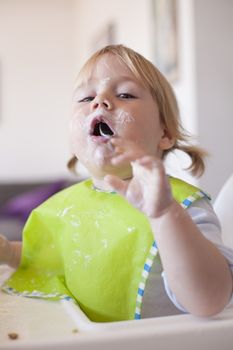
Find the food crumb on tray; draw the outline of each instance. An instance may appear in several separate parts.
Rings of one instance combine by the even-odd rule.
[[[12,332],[10,333],[8,333],[8,335],[9,339],[14,340],[18,339],[19,337],[18,333]]]

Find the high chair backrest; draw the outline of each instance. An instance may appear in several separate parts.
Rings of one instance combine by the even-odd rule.
[[[232,248],[233,248],[233,173],[230,178],[226,181],[219,193],[214,203],[214,208],[218,216],[222,226],[222,239],[224,243]]]

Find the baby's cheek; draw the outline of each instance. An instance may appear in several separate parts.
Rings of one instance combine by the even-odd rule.
[[[135,122],[135,120],[132,114],[122,109],[118,109],[115,111],[114,118],[116,126],[116,132],[119,133],[120,131],[131,127],[131,124]]]
[[[80,132],[80,128],[79,121],[74,119],[72,119],[70,123],[69,134],[69,140],[71,152],[74,154],[76,154],[77,150],[81,147],[83,142],[82,139],[82,133]]]

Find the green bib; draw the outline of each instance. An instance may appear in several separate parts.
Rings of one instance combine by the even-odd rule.
[[[99,322],[125,320],[140,318],[140,313],[143,294],[150,268],[158,251],[147,217],[128,203],[123,197],[115,193],[101,192],[93,188],[92,182],[87,180],[60,192],[32,211],[23,231],[23,247],[21,263],[19,268],[4,285],[2,289],[9,293],[56,300],[66,298],[71,298],[75,300],[90,319]],[[175,178],[170,178],[171,185],[174,198],[184,207],[188,207],[194,200],[206,196],[199,189]]]

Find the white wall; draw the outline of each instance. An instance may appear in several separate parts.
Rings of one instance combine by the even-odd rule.
[[[67,128],[75,69],[74,18],[74,0],[59,0],[0,0],[0,44],[1,92],[0,131],[0,181],[20,181],[44,179],[66,175],[66,163],[69,153],[67,138]]]
[[[106,0],[0,0],[0,65],[1,75],[0,84],[1,88],[0,99],[0,181],[33,180],[68,175],[65,164],[69,154],[67,130],[73,83],[76,73],[95,48],[96,42],[108,23],[115,24],[115,43],[123,43],[135,49],[152,61],[154,57],[153,47],[154,41],[152,5],[150,0],[115,0],[110,2]],[[232,171],[232,157],[229,152],[233,147],[232,129],[233,73],[233,48],[231,34],[233,30],[233,2],[229,0],[178,0],[179,78],[174,85],[181,111],[182,121],[187,129],[198,136],[198,140],[212,155],[207,165],[206,175],[200,180],[200,185],[215,196],[222,184]],[[176,174],[195,183],[194,179],[180,171]],[[179,166],[179,162],[173,157],[172,161]]]
[[[178,38],[177,42],[178,46],[178,77],[176,81],[172,83],[179,104],[181,120],[183,126],[193,137],[192,141],[197,144],[198,140],[198,126],[196,106],[196,87],[195,44],[195,31],[193,14],[194,14],[194,0],[177,0],[177,32]],[[190,164],[190,160],[183,152],[175,152],[175,155],[169,155],[167,163],[167,171],[173,175],[181,178],[195,185],[199,185],[199,180],[191,175],[186,169]]]
[[[92,0],[77,0],[76,5],[76,19],[77,55],[78,59],[77,70],[81,67],[84,62],[96,48],[95,45],[95,39],[98,39],[101,34],[109,23],[115,24],[115,35],[116,43],[121,43],[131,47],[148,57],[151,57],[151,38],[150,33],[151,19],[150,14],[151,0],[139,0],[135,2],[134,0],[115,0],[110,2],[109,0],[99,0],[95,2]]]
[[[209,159],[206,172],[201,181],[202,188],[205,188],[215,197],[222,185],[233,171],[233,139],[232,135],[233,131],[233,42],[232,38],[233,28],[233,0],[195,0],[195,52],[196,64],[197,94],[198,134],[201,143],[210,153]]]

